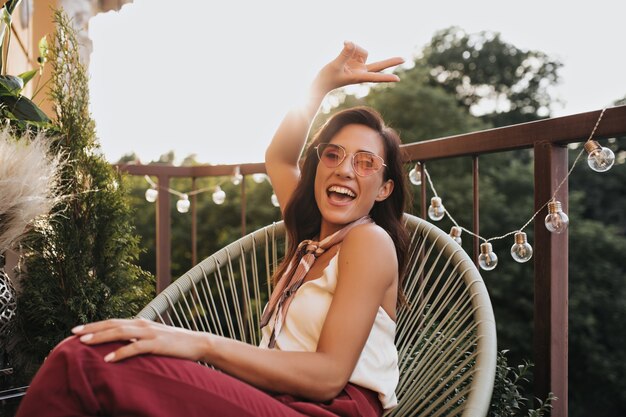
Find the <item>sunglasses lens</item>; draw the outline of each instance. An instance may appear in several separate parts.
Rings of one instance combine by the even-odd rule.
[[[332,168],[337,167],[342,162],[345,157],[345,150],[338,146],[331,144],[325,144],[323,145],[319,145],[318,150],[318,154],[319,158],[327,167]]]
[[[362,176],[368,176],[378,172],[381,168],[383,164],[382,160],[377,156],[371,153],[367,152],[358,152],[354,154],[353,161],[354,168],[357,173]]]

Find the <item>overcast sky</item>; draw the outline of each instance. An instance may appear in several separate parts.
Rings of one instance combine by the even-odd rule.
[[[539,50],[562,62],[561,82],[554,95],[564,104],[553,107],[553,117],[599,109],[626,95],[626,1],[573,2],[565,0],[516,2],[451,0],[440,2],[348,0],[320,0],[305,2],[281,0],[216,2],[200,0],[136,0],[119,11],[101,14],[91,19],[89,32],[93,45],[90,68],[91,108],[104,154],[111,163],[126,153],[135,152],[146,163],[173,149],[179,161],[193,153],[203,163],[229,163],[262,162],[265,147],[283,115],[300,97],[319,68],[337,54],[344,40],[353,40],[369,50],[371,61],[399,55],[410,62],[437,30],[456,25],[471,33],[484,30],[500,32],[503,40],[523,49]]]

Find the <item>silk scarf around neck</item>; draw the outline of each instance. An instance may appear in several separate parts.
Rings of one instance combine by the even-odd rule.
[[[285,272],[278,282],[271,296],[268,304],[261,318],[260,325],[262,327],[267,326],[275,310],[274,326],[272,330],[268,347],[273,348],[276,342],[276,337],[279,335],[290,304],[296,292],[303,283],[306,275],[313,265],[316,259],[328,249],[341,242],[350,230],[359,225],[373,222],[369,216],[364,216],[345,226],[341,229],[319,242],[312,240],[304,240],[298,246]]]

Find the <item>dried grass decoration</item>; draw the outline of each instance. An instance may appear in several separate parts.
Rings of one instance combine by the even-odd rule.
[[[17,135],[9,125],[0,127],[0,256],[7,250],[16,246],[29,228],[40,221],[44,221],[54,205],[59,201],[59,174],[63,161],[60,155],[50,155],[50,140],[42,133]],[[15,292],[8,277],[3,271],[3,262],[0,266],[0,337],[6,332],[9,322],[15,314]]]

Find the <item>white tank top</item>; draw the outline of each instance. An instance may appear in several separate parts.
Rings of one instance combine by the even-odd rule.
[[[335,291],[337,280],[337,255],[335,255],[324,270],[321,277],[305,282],[297,291],[291,303],[280,334],[277,336],[275,348],[286,351],[300,351],[315,352],[322,328]],[[374,324],[353,372],[348,381],[377,392],[382,406],[387,411],[397,405],[395,390],[399,380],[398,355],[394,341],[395,337],[396,325],[383,308],[379,306]],[[267,349],[274,320],[273,316],[262,330],[262,339],[259,346]]]

